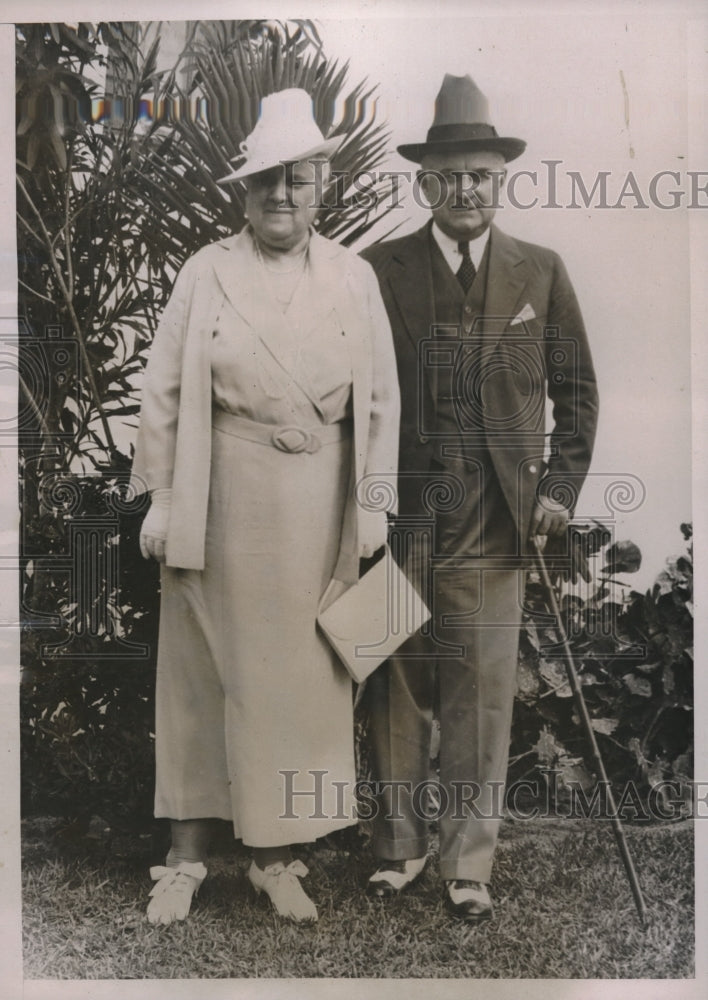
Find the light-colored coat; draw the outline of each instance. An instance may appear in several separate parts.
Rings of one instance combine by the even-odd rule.
[[[212,389],[210,344],[215,326],[224,309],[234,310],[233,322],[248,325],[265,341],[262,294],[250,234],[246,231],[206,247],[190,258],[181,270],[155,336],[145,374],[140,425],[136,443],[132,480],[136,493],[163,487],[173,488],[166,548],[166,563],[170,566],[200,570],[204,568],[204,548],[211,461]],[[334,310],[342,331],[342,349],[349,352],[353,380],[354,458],[335,579],[353,583],[358,576],[358,540],[361,520],[367,514],[356,501],[354,484],[371,477],[386,482],[394,496],[400,408],[395,360],[389,324],[372,268],[351,251],[313,232],[310,240],[309,263],[313,294],[312,321]],[[276,338],[266,344],[272,353],[279,353]]]

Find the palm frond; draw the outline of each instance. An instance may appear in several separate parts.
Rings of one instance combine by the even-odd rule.
[[[358,239],[392,207],[387,202],[391,184],[377,181],[369,187],[365,205],[352,186],[356,175],[373,173],[383,158],[389,137],[386,125],[377,121],[376,90],[366,79],[347,89],[348,63],[325,57],[318,34],[308,22],[297,22],[293,31],[272,29],[259,33],[236,22],[204,23],[191,42],[183,64],[190,69],[183,96],[203,95],[207,103],[207,122],[184,118],[157,132],[148,144],[146,159],[139,172],[150,191],[148,203],[153,222],[147,229],[163,247],[166,230],[175,243],[171,258],[179,263],[202,245],[230,231],[237,231],[245,224],[243,191],[239,185],[230,185],[227,197],[216,181],[227,173],[240,154],[240,145],[256,125],[261,98],[288,87],[301,87],[312,95],[314,116],[323,133],[347,136],[331,163],[338,178],[335,197],[320,211],[319,232],[348,244]]]

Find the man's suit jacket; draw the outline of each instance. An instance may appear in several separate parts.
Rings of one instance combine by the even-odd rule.
[[[440,378],[451,379],[450,366],[458,365],[452,381],[464,398],[459,411],[464,440],[487,449],[523,542],[526,538],[537,487],[560,500],[572,511],[590,462],[597,420],[598,397],[590,350],[577,301],[562,261],[553,251],[512,238],[492,226],[490,237],[484,318],[467,335],[464,330],[435,329],[430,223],[411,235],[372,246],[362,254],[376,270],[393,333],[402,401],[399,460],[399,514],[416,517],[429,512],[424,487],[438,442],[433,418]],[[545,415],[547,396],[554,406],[548,463],[544,463]]]

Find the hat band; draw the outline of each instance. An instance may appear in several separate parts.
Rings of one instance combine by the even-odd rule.
[[[487,123],[462,123],[431,126],[427,135],[427,143],[460,141],[499,138],[494,126]]]

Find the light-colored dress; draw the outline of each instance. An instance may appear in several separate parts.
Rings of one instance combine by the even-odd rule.
[[[352,798],[355,780],[351,680],[316,626],[317,604],[332,575],[338,552],[351,465],[351,366],[335,311],[318,308],[313,326],[312,288],[306,271],[285,314],[274,301],[269,275],[262,269],[263,313],[259,330],[233,322],[234,314],[226,301],[213,330],[211,361],[215,413],[204,571],[163,567],[157,686],[157,772],[156,815],[179,819],[213,816],[233,820],[235,835],[255,847],[310,841],[354,821]],[[230,422],[224,413],[267,425],[310,429],[342,422],[342,436],[312,451],[290,452],[243,436],[240,421]]]

